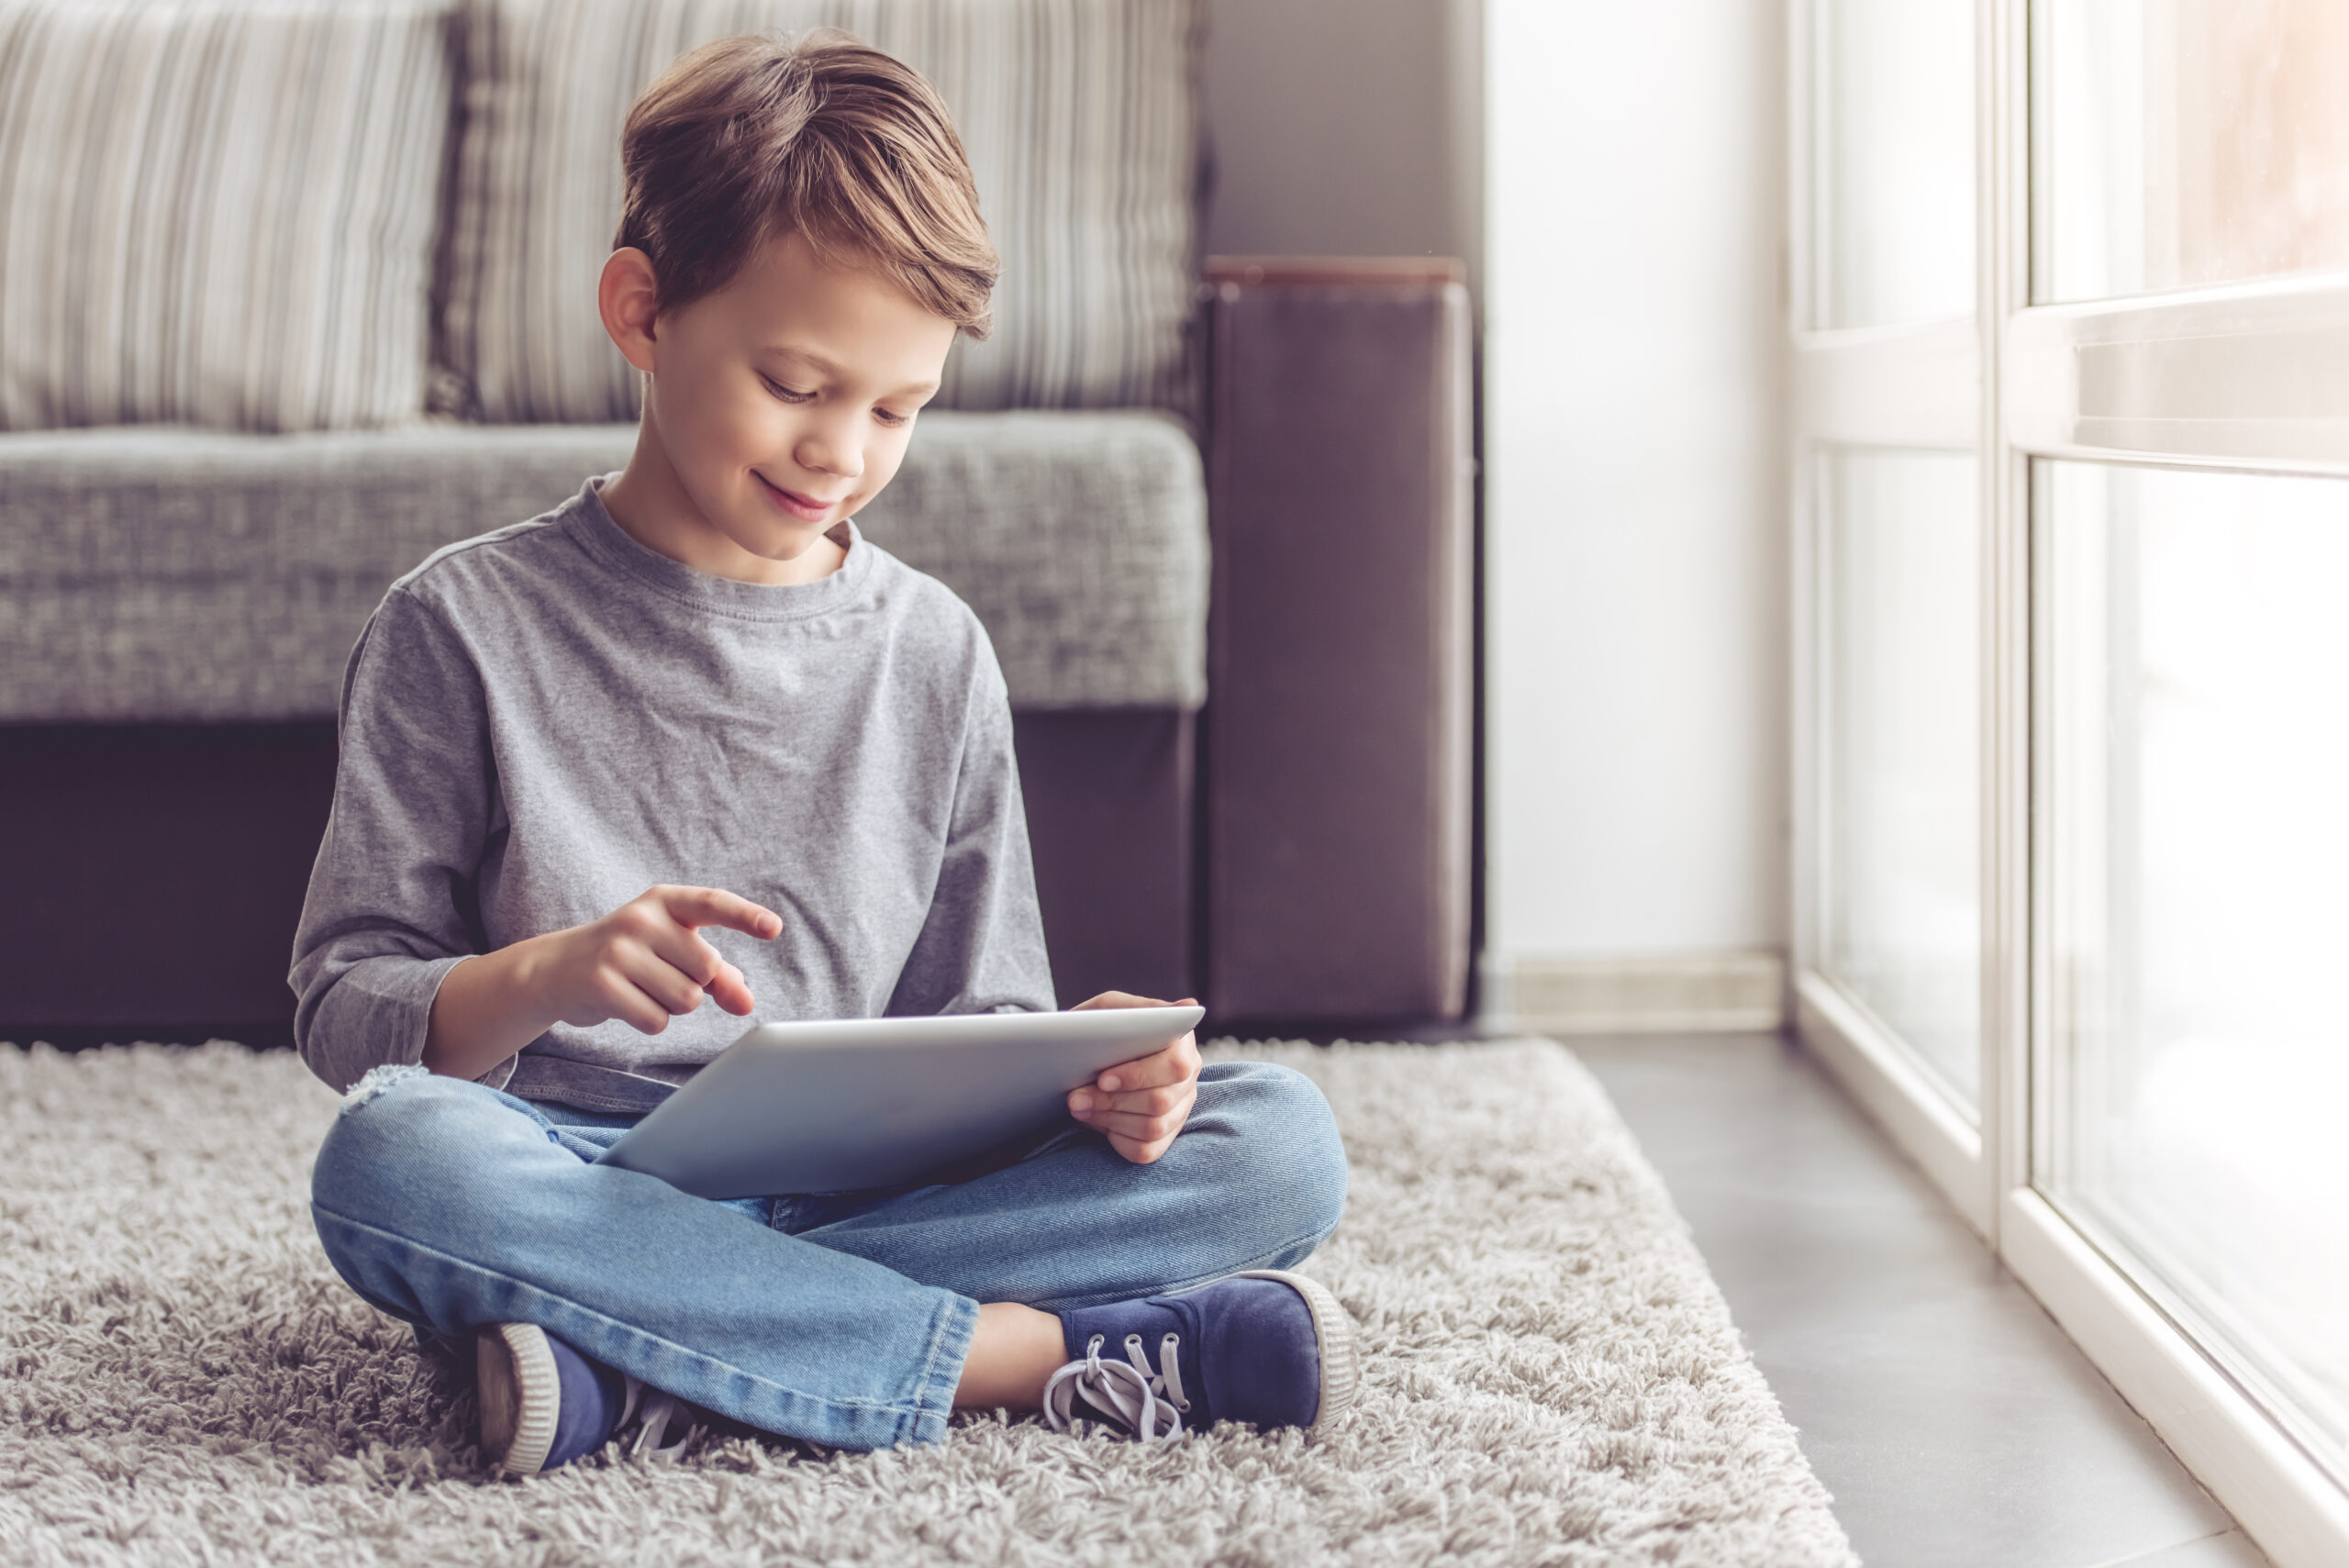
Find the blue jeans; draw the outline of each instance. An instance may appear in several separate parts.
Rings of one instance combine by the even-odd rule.
[[[1019,1302],[1055,1312],[1181,1288],[1247,1268],[1288,1266],[1305,1259],[1338,1223],[1347,1182],[1343,1153],[1327,1102],[1302,1074],[1263,1062],[1208,1065],[1186,1129],[1155,1163],[1134,1165],[1085,1129],[1050,1138],[1025,1157],[960,1181],[896,1192],[708,1201],[647,1175],[592,1162],[634,1119],[537,1104],[418,1068],[377,1070],[349,1095],[320,1150],[313,1174],[313,1215],[329,1261],[351,1288],[384,1312],[453,1340],[491,1322],[529,1321],[654,1387],[761,1429],[852,1450],[941,1440],[982,1302]]]

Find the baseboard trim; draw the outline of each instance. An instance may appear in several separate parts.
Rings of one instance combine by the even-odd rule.
[[[1484,1024],[1487,1030],[1553,1035],[1771,1031],[1786,1022],[1786,973],[1783,956],[1771,951],[1734,951],[1687,954],[1589,957],[1531,953],[1490,955],[1484,973]]]

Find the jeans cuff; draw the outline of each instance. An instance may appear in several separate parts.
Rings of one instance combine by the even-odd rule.
[[[975,1330],[980,1307],[974,1300],[951,1293],[942,1305],[914,1392],[913,1442],[925,1445],[943,1442]]]

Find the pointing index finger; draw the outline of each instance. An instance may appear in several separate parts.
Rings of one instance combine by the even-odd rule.
[[[782,924],[779,915],[730,892],[715,888],[691,887],[677,889],[664,902],[671,917],[688,929],[719,925],[763,940],[771,939],[779,934]]]

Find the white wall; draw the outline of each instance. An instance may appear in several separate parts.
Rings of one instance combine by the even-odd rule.
[[[1485,283],[1488,958],[1506,1010],[1512,974],[1545,968],[1553,1006],[1613,1020],[1753,1017],[1777,1005],[1774,976],[1718,959],[1784,946],[1787,729],[1784,533],[1778,424],[1783,46],[1775,0],[1210,0],[1202,86],[1214,167],[1205,239],[1210,252],[1463,254]]]
[[[1778,422],[1783,156],[1780,8],[1765,0],[1642,0],[1636,5],[1490,0],[1486,17],[1486,498],[1488,628],[1488,966],[1506,991],[1512,965],[1781,948],[1786,926],[1786,573]]]

